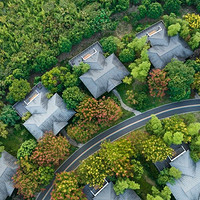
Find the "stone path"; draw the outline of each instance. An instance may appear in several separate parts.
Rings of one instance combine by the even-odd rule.
[[[117,97],[120,102],[121,106],[126,110],[130,112],[132,112],[136,115],[142,114],[140,113],[142,112],[133,109],[133,108],[130,107],[125,104],[124,103],[122,100],[120,95],[116,89],[113,89],[112,91],[115,96]]]

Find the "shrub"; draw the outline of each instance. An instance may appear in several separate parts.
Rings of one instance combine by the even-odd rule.
[[[22,144],[18,150],[17,153],[17,159],[19,160],[26,157],[27,155],[29,158],[29,155],[30,157],[33,151],[37,145],[36,141],[32,139],[31,139],[29,140],[28,140],[22,143]]]

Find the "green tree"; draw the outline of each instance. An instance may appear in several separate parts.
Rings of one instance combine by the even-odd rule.
[[[179,132],[175,132],[173,136],[173,143],[176,144],[181,144],[183,141],[183,133]]]
[[[123,80],[122,79],[123,83],[130,85],[131,84],[133,80],[132,76],[127,77],[129,76],[125,76]]]
[[[191,38],[188,44],[190,45],[190,46],[193,50],[199,47],[200,43],[200,32],[196,32]]]
[[[65,102],[68,109],[73,109],[77,107],[82,100],[83,102],[83,100],[85,96],[86,95],[82,92],[81,91],[77,86],[72,86],[74,87],[68,87],[68,88],[64,90],[62,95],[63,99]]]
[[[189,124],[188,128],[187,126],[188,133],[189,135],[194,136],[199,134],[200,128],[200,123],[196,122],[198,123],[193,123]]]
[[[178,169],[174,168],[176,167],[171,167],[169,170],[169,175],[176,179],[177,179],[181,178],[182,172]]]
[[[165,12],[168,14],[172,13],[179,14],[179,11],[181,7],[181,1],[177,0],[169,0],[165,1],[165,2],[163,7]]]
[[[85,73],[90,69],[90,65],[86,63],[81,62],[79,65],[80,66],[73,66],[72,71],[73,69],[73,73],[77,75],[78,77]]]
[[[143,49],[147,49],[147,45],[146,40],[147,42],[147,36],[143,36],[142,38],[136,38],[138,37],[134,38],[134,40],[128,44],[128,48],[133,49],[136,53],[140,53]]]
[[[130,49],[124,49],[120,52],[119,57],[120,61],[125,63],[128,62],[133,62],[135,57],[134,51]]]
[[[4,147],[2,142],[0,142],[0,156],[1,158],[1,154],[4,150]]]
[[[9,92],[6,98],[11,102],[16,101],[20,101],[24,99],[27,94],[31,91],[30,83],[27,82],[27,80],[19,79],[21,80],[16,79],[14,80],[13,80],[12,84],[9,88]]]
[[[131,180],[127,178],[128,179],[123,180],[125,179],[118,179],[116,183],[113,188],[116,194],[118,195],[123,194],[126,189],[130,189],[134,190],[136,189],[140,189],[140,185],[134,181],[131,181]]]
[[[200,94],[200,72],[199,72],[195,74],[194,77],[194,82],[192,84],[192,88],[197,90],[198,94]]]
[[[22,144],[18,150],[17,153],[17,159],[19,160],[26,157],[27,155],[29,158],[29,155],[30,157],[33,151],[37,145],[36,141],[32,139],[31,139],[29,140],[28,140],[22,143]]]
[[[1,120],[0,123],[0,137],[7,138],[8,132],[6,129],[7,128],[7,124],[4,124]]]
[[[151,63],[147,61],[145,61],[143,62],[137,66],[135,63],[130,64],[129,67],[131,70],[132,68],[131,74],[133,77],[133,78],[137,79],[142,82],[144,82],[146,78],[148,75],[148,73],[150,69]]]
[[[13,109],[12,106],[8,105],[7,106],[5,105],[2,109],[0,115],[0,120],[5,124],[10,126],[14,126],[16,124],[16,120],[17,122],[20,118],[17,114]]]
[[[61,174],[57,173],[56,178],[54,181],[53,186],[53,188],[51,196],[52,200],[57,200],[61,198],[66,199],[71,199],[73,198],[74,200],[78,199],[85,200],[87,199],[82,191],[83,190],[79,187],[78,178],[75,173],[76,172],[62,172]]]
[[[78,78],[75,74],[68,72],[65,74],[64,85],[66,88],[69,87],[77,86],[79,82],[79,79]]]
[[[200,72],[200,63],[198,63],[194,60],[188,59],[185,63],[188,67],[192,67],[195,71],[195,73]]]
[[[156,2],[157,3],[151,3],[148,8],[147,16],[150,18],[155,19],[159,18],[163,13],[163,9],[161,4]]]
[[[168,35],[170,36],[174,36],[178,34],[181,28],[180,24],[178,23],[174,24],[173,24],[168,27]]]
[[[118,48],[123,48],[123,46],[119,39],[118,38],[113,36],[110,36],[106,38],[103,38],[100,42],[102,46],[104,52],[109,52],[107,53],[111,54],[116,52]]]
[[[141,18],[142,18],[146,17],[147,13],[147,10],[145,5],[140,5],[139,7],[138,5],[139,14]]]
[[[147,195],[147,200],[170,200],[171,198],[171,192],[170,190],[166,185],[162,191],[159,191],[154,185],[152,188],[152,195],[148,194]]]
[[[167,75],[170,79],[168,86],[171,99],[177,101],[184,99],[189,98],[189,97],[191,93],[190,85],[191,85],[194,79],[193,77],[195,72],[194,73],[194,69],[190,67],[187,67],[183,62],[176,60],[172,60],[170,63],[169,62],[165,68],[166,73],[167,71]]]
[[[59,49],[61,53],[65,52],[69,52],[71,50],[72,46],[72,44],[70,40],[65,37],[60,37],[58,41]]]
[[[43,185],[48,185],[51,180],[53,179],[54,175],[54,169],[51,167],[44,167],[40,166],[38,170],[40,175],[40,183]]]
[[[68,68],[66,67],[54,67],[53,69],[49,71],[42,75],[41,79],[44,86],[49,89],[52,93],[59,92],[60,92],[64,89],[63,85],[65,81],[65,77],[67,72],[69,72]]]
[[[142,155],[146,158],[146,161],[150,161],[154,162],[166,160],[167,156],[171,156],[173,151],[171,148],[167,147],[163,140],[153,135],[148,139],[141,142],[141,151]]]
[[[161,122],[158,118],[157,116],[153,115],[151,115],[151,119],[146,123],[145,127],[147,132],[153,134],[157,135],[158,136],[164,135],[163,134],[164,130]]]
[[[158,177],[158,181],[157,179],[159,185],[166,185],[166,183],[174,184],[175,180],[181,178],[182,172],[178,169],[174,168],[176,167],[170,167],[172,168],[167,168],[161,171]]]

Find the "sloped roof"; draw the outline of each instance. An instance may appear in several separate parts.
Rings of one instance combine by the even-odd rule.
[[[23,124],[36,139],[38,139],[43,136],[44,132],[48,131],[52,131],[55,135],[63,128],[68,124],[68,120],[76,113],[72,110],[67,109],[65,104],[61,97],[56,93],[49,99],[48,100],[45,94],[41,94],[36,97],[27,107],[31,107],[32,115],[27,121]],[[42,111],[41,113],[40,111],[40,107]]]
[[[141,200],[139,196],[135,193],[135,191],[130,189],[126,189],[123,194],[117,195],[116,194],[113,188],[114,185],[111,181],[106,187],[97,194],[98,195],[94,197],[94,196],[91,192],[91,188],[87,185],[83,188],[83,192],[84,192],[88,200]]]
[[[170,38],[168,46],[161,46],[157,45],[150,48],[148,51],[149,58],[151,62],[154,66],[156,68],[160,68],[160,69],[167,65],[171,60],[172,58],[176,58],[182,60],[186,59],[187,58],[193,54],[193,53],[187,45],[186,42],[177,35]]]
[[[11,195],[14,189],[13,185],[12,180],[13,175],[15,174],[18,166],[14,163],[18,160],[11,155],[5,151],[3,151],[0,160],[0,200],[4,200],[9,196]]]
[[[119,196],[118,200],[141,200],[141,198],[136,194],[134,190],[130,189],[126,189],[124,193],[119,195]]]
[[[141,38],[141,37],[150,34],[148,33],[152,33],[154,34],[148,36],[147,39],[151,44],[152,47],[148,50],[149,59],[154,66],[155,68],[159,68],[161,69],[167,65],[171,60],[173,58],[175,58],[183,61],[187,58],[191,56],[193,53],[192,51],[184,40],[177,35],[172,37],[167,36],[167,31],[162,21],[159,21],[136,35],[136,37]]]
[[[106,92],[109,92],[114,88],[121,83],[121,81],[125,76],[129,75],[129,72],[114,54],[112,54],[106,58],[104,57],[102,48],[98,41],[93,44],[70,60],[69,63],[71,66],[78,65],[82,62],[86,63],[90,65],[90,70],[78,78],[80,78],[80,79],[95,98],[97,98]]]
[[[114,54],[112,54],[106,58],[104,56],[104,62],[98,63],[97,66],[100,65],[103,67],[100,69],[92,69],[92,68],[87,72],[78,78],[80,78],[80,79],[85,85],[94,97],[97,98],[106,92],[110,92],[113,89],[118,85],[120,84],[122,79],[129,74],[129,72]],[[101,63],[105,63],[102,66]],[[87,59],[86,62],[87,64]]]
[[[200,161],[199,161],[195,164],[192,160],[189,154],[189,149],[187,152],[183,154],[175,160],[170,163],[170,165],[175,167],[182,171],[182,173],[183,173],[181,178],[175,181],[175,184],[172,185],[168,183],[167,184],[174,196],[175,196],[176,200],[199,200],[200,198]]]
[[[179,157],[170,163],[170,165],[178,169],[182,172],[182,174],[190,176],[194,176],[195,174],[196,165],[195,164],[191,158],[190,155],[189,150],[187,151]]]
[[[111,181],[98,195],[93,198],[93,200],[117,200],[117,196],[113,188],[113,184]]]

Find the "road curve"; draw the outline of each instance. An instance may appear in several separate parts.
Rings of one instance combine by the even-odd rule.
[[[139,128],[145,125],[147,121],[151,118],[151,114],[155,114],[160,119],[169,117],[175,114],[181,114],[191,112],[195,112],[200,111],[200,99],[189,99],[191,100],[187,100],[173,103],[164,105],[147,111],[139,115],[130,118],[112,127],[93,138],[75,152],[65,161],[63,163],[56,171],[56,173],[59,173],[63,171],[69,171],[73,170],[77,168],[81,160],[82,160],[86,158],[95,152],[100,149],[100,145],[104,140],[108,140],[113,141],[125,135],[130,132]],[[37,200],[50,200],[51,196],[50,194],[52,190],[52,185],[53,181],[51,181],[51,183],[47,186],[45,190],[39,193],[36,199]]]

